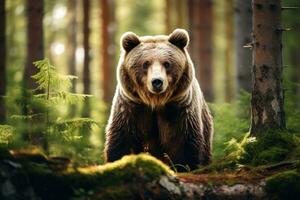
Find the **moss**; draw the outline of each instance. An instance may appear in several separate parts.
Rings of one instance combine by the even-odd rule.
[[[300,159],[300,145],[298,146],[289,154],[288,158],[291,159]]]
[[[245,154],[241,160],[241,163],[246,164],[260,165],[263,164],[279,162],[284,160],[288,158],[297,148],[299,146],[298,137],[286,131],[267,131],[257,137],[257,142],[252,143],[248,144],[245,148]]]
[[[255,162],[259,162],[260,164],[264,163],[273,162],[279,162],[285,159],[287,155],[289,152],[289,150],[287,149],[276,147],[271,147],[266,150],[265,150],[258,154]]]
[[[272,176],[268,178],[267,177],[265,189],[267,193],[276,197],[279,199],[287,199],[285,200],[292,199],[298,199],[300,195],[300,172],[295,170],[289,170],[291,171],[286,171]]]
[[[163,175],[175,173],[169,169],[169,167],[157,159],[147,154],[133,155],[124,156],[123,158],[115,162],[97,166],[81,168],[75,168],[71,166],[65,169],[57,171],[55,167],[51,166],[51,160],[39,154],[39,157],[43,157],[42,161],[30,158],[36,157],[31,154],[27,156],[31,159],[26,159],[26,155],[23,154],[13,159],[22,164],[24,172],[26,173],[36,193],[43,199],[57,199],[58,194],[61,199],[67,199],[70,197],[78,196],[78,191],[93,191],[96,193],[105,195],[105,199],[119,199],[116,197],[129,193],[128,184],[134,182],[142,183],[146,181],[151,181],[156,179]],[[90,195],[82,192],[79,196]]]
[[[79,168],[77,172],[73,173],[73,175],[88,177],[89,181],[93,182],[99,180],[104,180],[106,181],[100,184],[103,186],[114,184],[120,184],[125,183],[130,180],[134,177],[140,176],[150,179],[154,179],[166,174],[171,174],[173,173],[168,166],[163,163],[159,160],[147,154],[141,154],[137,155],[131,155],[125,156],[121,159],[112,163],[107,163],[109,164],[102,165],[95,167]]]

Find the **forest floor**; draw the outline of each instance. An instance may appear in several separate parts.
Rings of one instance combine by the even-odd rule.
[[[86,167],[74,167],[68,158],[58,157],[48,157],[38,152],[25,150],[12,151],[2,150],[0,162],[0,199],[119,199],[296,199],[300,194],[300,160],[288,160],[272,164],[256,166],[240,166],[234,169],[226,167],[216,168],[216,163],[198,170],[186,173],[176,173],[160,161],[150,155],[146,154],[124,156],[121,160],[103,165]]]

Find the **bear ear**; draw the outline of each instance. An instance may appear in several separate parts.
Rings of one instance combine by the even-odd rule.
[[[130,51],[135,47],[140,44],[140,42],[139,38],[135,33],[131,32],[127,32],[123,34],[121,38],[121,45],[126,52],[129,52]]]
[[[187,31],[183,29],[176,29],[169,35],[169,39],[168,41],[174,45],[181,49],[185,48],[188,45],[189,41],[189,36]]]

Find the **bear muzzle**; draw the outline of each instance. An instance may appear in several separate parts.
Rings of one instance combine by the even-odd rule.
[[[159,93],[162,91],[163,87],[163,79],[161,78],[153,78],[151,82],[152,84],[152,88],[154,92]]]
[[[147,87],[149,91],[150,92],[154,94],[160,94],[166,91],[168,84],[166,71],[162,65],[158,62],[154,62],[154,64],[149,67],[147,77]]]

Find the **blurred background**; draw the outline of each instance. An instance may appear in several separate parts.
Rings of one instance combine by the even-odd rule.
[[[5,19],[4,37],[7,44],[0,42],[5,45],[4,53],[0,55],[5,71],[0,71],[2,93],[5,97],[5,109],[1,110],[1,126],[7,125],[12,131],[3,131],[0,135],[0,145],[9,148],[18,148],[32,145],[29,137],[24,137],[24,127],[27,122],[22,121],[24,99],[20,98],[24,95],[23,89],[34,89],[34,84],[30,77],[37,72],[31,62],[47,58],[60,74],[76,75],[79,79],[71,80],[72,86],[68,88],[74,93],[93,95],[81,102],[70,105],[58,101],[49,111],[56,111],[50,116],[54,122],[64,119],[89,119],[93,121],[88,129],[82,130],[74,137],[67,139],[63,138],[61,132],[56,130],[56,138],[52,135],[47,135],[48,148],[47,153],[51,155],[68,156],[81,165],[98,164],[103,162],[102,152],[104,140],[104,130],[116,82],[115,70],[119,55],[119,38],[125,31],[132,31],[139,35],[169,34],[176,28],[184,28],[189,32],[191,41],[188,48],[196,69],[196,74],[206,99],[210,104],[215,120],[214,158],[221,158],[227,143],[232,137],[239,138],[248,132],[250,120],[249,107],[251,87],[251,68],[252,62],[251,39],[252,16],[251,7],[251,0],[5,0],[0,0],[2,6],[5,5],[1,12],[1,19]],[[286,29],[282,38],[283,43],[284,81],[288,129],[300,133],[299,105],[300,83],[300,10],[289,9],[282,12],[282,27]],[[299,6],[299,0],[282,0],[282,6]],[[35,125],[41,121],[35,121]]]

